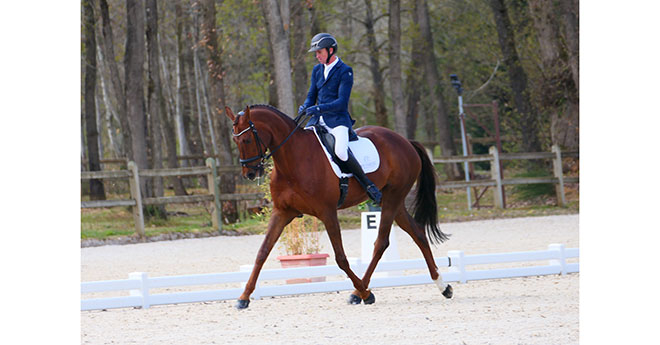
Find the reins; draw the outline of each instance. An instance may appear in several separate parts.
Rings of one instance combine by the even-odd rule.
[[[245,159],[239,159],[240,164],[243,166],[253,170],[263,170],[265,161],[267,160],[288,141],[299,128],[301,123],[304,123],[304,118],[308,115],[302,114],[297,116],[294,120],[296,124],[295,128],[289,134],[278,146],[271,150],[266,156],[265,152],[268,151],[268,147],[263,142],[259,136],[256,128],[251,120],[248,120],[249,126],[239,133],[234,133],[232,128],[232,135],[235,137],[241,136],[248,131],[251,130],[255,139],[259,154],[255,156]],[[249,165],[247,164],[259,159],[262,160],[256,165]],[[242,116],[244,112],[241,112],[237,115]],[[267,149],[262,150],[262,146]]]

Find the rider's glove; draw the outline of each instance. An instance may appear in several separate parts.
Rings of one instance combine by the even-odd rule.
[[[298,110],[298,114],[299,116],[305,113],[305,106],[303,105],[301,105]]]
[[[306,109],[306,113],[309,115],[318,115],[322,112],[320,112],[320,107],[316,105],[309,107]]]

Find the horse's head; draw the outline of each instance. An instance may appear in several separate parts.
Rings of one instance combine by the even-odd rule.
[[[233,141],[237,144],[239,152],[239,161],[242,166],[242,176],[251,180],[264,175],[264,163],[266,159],[266,154],[267,146],[271,139],[271,134],[267,131],[258,132],[256,127],[250,117],[250,109],[248,107],[243,111],[235,115],[229,107],[225,107],[227,116],[233,121]]]

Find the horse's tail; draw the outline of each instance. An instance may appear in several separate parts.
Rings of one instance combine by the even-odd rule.
[[[413,217],[417,224],[425,228],[431,243],[439,243],[448,240],[449,235],[442,232],[438,226],[437,207],[436,194],[435,196],[436,178],[435,169],[425,150],[424,146],[415,140],[409,140],[417,152],[421,159],[422,167],[420,174],[417,181],[417,187],[416,196],[413,208]]]

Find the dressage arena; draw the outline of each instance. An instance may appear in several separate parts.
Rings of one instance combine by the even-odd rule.
[[[348,291],[279,297],[269,297],[252,301],[248,309],[239,311],[234,308],[235,301],[224,301],[151,306],[147,309],[128,308],[87,311],[81,311],[81,343],[86,344],[403,344],[577,344],[579,340],[579,273],[564,275],[553,275],[453,283],[454,297],[447,301],[434,284],[373,289],[377,302],[372,305],[347,305]],[[241,265],[252,264],[264,236],[218,237],[115,246],[81,248],[81,282],[126,279],[131,272],[147,272],[150,277],[228,272],[238,271]],[[543,250],[551,243],[562,243],[568,248],[579,248],[579,215],[574,215],[554,216],[440,224],[443,232],[451,234],[450,240],[432,248],[435,257],[445,256],[449,250],[463,250],[465,255]],[[401,259],[421,259],[421,253],[408,235],[396,228],[396,239]],[[360,230],[343,230],[342,235],[344,248],[348,257],[360,257]],[[263,269],[280,268],[275,256],[283,254],[277,245]],[[327,235],[322,234],[323,252],[330,253],[329,264],[335,261]],[[447,272],[448,267],[440,267],[440,272]]]

